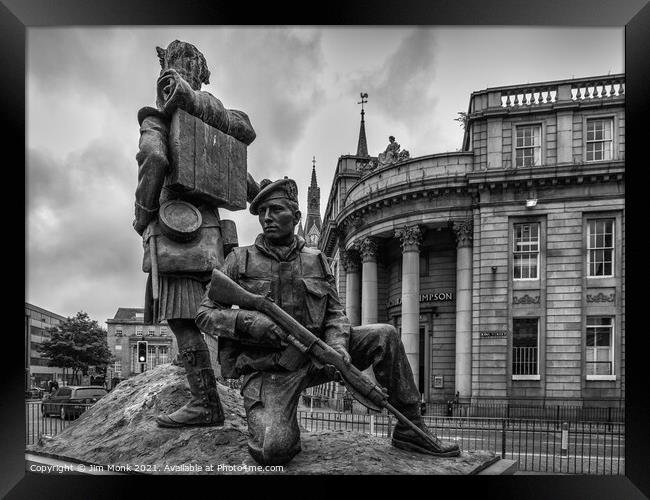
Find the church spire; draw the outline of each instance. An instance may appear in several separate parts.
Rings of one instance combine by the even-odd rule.
[[[357,103],[362,105],[361,114],[361,120],[357,151],[356,155],[362,157],[368,157],[368,150],[366,137],[365,126],[365,121],[364,117],[365,113],[363,106],[367,102],[368,94],[364,92],[360,93],[361,101]]]
[[[322,223],[320,213],[320,189],[318,186],[316,177],[315,166],[316,161],[314,156],[312,160],[312,168],[311,183],[308,189],[308,205],[307,215],[304,228],[305,239],[308,246],[317,247],[319,242]]]
[[[316,178],[315,165],[316,161],[315,160],[315,156],[314,156],[312,161],[313,165],[311,177],[311,182],[310,187],[312,188],[316,188],[318,187]]]

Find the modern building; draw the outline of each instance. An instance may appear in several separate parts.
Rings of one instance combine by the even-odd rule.
[[[50,334],[46,329],[56,326],[61,322],[67,319],[60,315],[31,304],[25,302],[25,386],[26,390],[32,387],[43,387],[51,380],[63,385],[64,380],[63,368],[48,366],[48,360],[43,357],[38,348],[41,343],[50,338]]]
[[[460,402],[490,401],[499,402],[527,401],[588,406],[621,406],[625,389],[625,78],[621,74],[493,88],[472,92],[464,119],[464,134],[461,150],[409,158],[407,154],[381,158],[368,156],[363,113],[357,154],[339,157],[324,217],[319,246],[332,261],[340,296],[353,325],[381,322],[392,323],[401,335],[417,384],[426,402],[446,401],[458,395]]]
[[[177,354],[178,350],[175,337],[165,322],[155,325],[144,325],[144,308],[128,308],[120,307],[113,318],[106,320],[108,333],[107,338],[108,348],[115,358],[113,365],[107,368],[107,380],[111,380],[111,387],[119,381],[130,377],[141,372],[141,366],[137,359],[137,341],[147,341],[147,362],[143,369],[151,369],[160,364],[171,363]]]

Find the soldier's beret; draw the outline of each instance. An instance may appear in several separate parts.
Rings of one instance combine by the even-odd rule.
[[[267,179],[263,179],[260,183],[260,191],[250,204],[249,210],[251,214],[258,215],[258,208],[261,203],[273,199],[287,199],[296,203],[298,203],[297,192],[297,185],[295,181],[286,177],[285,178],[272,182]]]

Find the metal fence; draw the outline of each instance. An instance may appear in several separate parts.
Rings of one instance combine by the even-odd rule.
[[[457,441],[462,450],[483,450],[492,451],[502,458],[518,460],[520,470],[541,472],[587,474],[625,474],[625,424],[612,422],[568,422],[512,418],[448,417],[427,415],[423,417],[426,424],[440,439]],[[312,411],[298,411],[299,424],[306,430],[313,431],[340,429],[366,433],[387,438],[391,436],[396,422],[395,418],[385,413],[362,414]],[[26,444],[36,444],[42,435],[56,435],[67,427],[74,424],[76,420],[62,419],[58,416],[42,416],[40,401],[26,401]]]
[[[430,403],[426,404],[426,415],[444,417],[469,417],[492,418],[547,420],[575,422],[590,422],[625,423],[625,410],[623,401],[617,402],[618,406],[582,406],[563,404],[555,404],[551,402],[540,403],[535,401],[524,403],[500,403],[479,401],[472,403]],[[364,414],[368,413],[365,408],[354,403],[351,399],[339,398],[329,398],[322,396],[313,396],[303,393],[302,402],[305,406],[313,408],[326,408],[338,411],[350,411]]]
[[[452,404],[450,414],[448,405],[441,403],[427,404],[427,414],[433,416],[473,417],[492,418],[521,419],[546,420],[576,422],[582,422],[625,423],[625,407],[592,407],[558,404],[533,405],[521,404],[485,403],[481,402],[472,404]]]
[[[618,423],[588,422],[559,422],[547,420],[459,417],[439,417],[425,416],[424,421],[440,439],[457,441],[462,450],[485,450],[492,451],[502,458],[518,460],[520,470],[540,472],[583,474],[624,474],[625,425]],[[299,422],[302,427],[311,431],[334,429],[346,429],[386,437],[390,437],[396,421],[394,417],[384,414],[363,415],[328,412],[317,412],[299,411]]]
[[[63,406],[65,418],[61,418],[60,411],[52,408],[52,415],[44,415],[42,411],[43,406],[40,400],[34,400],[32,401],[26,401],[26,411],[25,415],[26,431],[26,445],[36,444],[41,436],[54,436],[70,425],[74,424],[75,420],[92,404],[57,404],[58,407]]]

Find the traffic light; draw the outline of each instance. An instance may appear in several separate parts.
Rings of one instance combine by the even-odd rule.
[[[137,344],[137,348],[138,362],[142,363],[146,363],[147,362],[147,358],[148,342],[146,341],[138,341]]]

